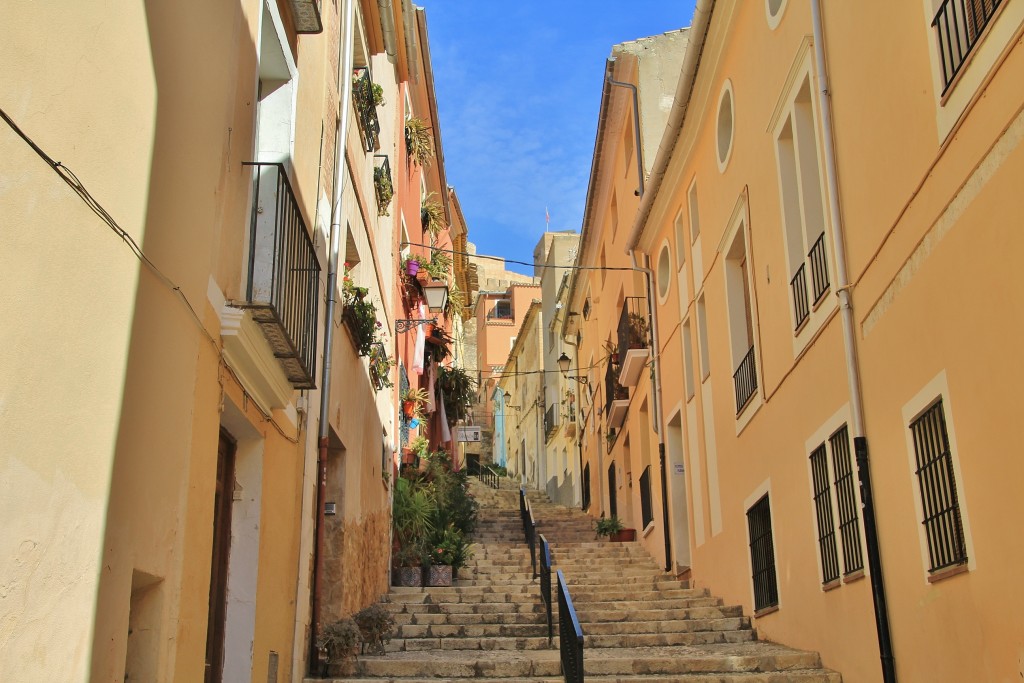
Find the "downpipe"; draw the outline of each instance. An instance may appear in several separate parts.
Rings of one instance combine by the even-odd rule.
[[[338,60],[338,82],[340,94],[340,113],[336,134],[334,195],[330,231],[330,246],[328,262],[327,295],[325,314],[324,355],[322,366],[321,390],[318,432],[318,450],[315,534],[311,604],[311,628],[309,648],[309,671],[312,676],[318,673],[314,668],[319,662],[319,651],[316,644],[321,629],[323,553],[325,535],[324,522],[324,506],[326,495],[327,464],[330,428],[329,424],[334,328],[333,321],[335,312],[338,268],[342,226],[342,200],[345,175],[344,166],[352,91],[352,79],[346,75],[352,72],[354,35],[354,0],[344,0],[342,15],[344,37]]]
[[[871,480],[868,445],[863,420],[863,398],[859,375],[859,361],[856,345],[855,327],[847,266],[837,178],[830,93],[823,37],[821,0],[810,0],[818,84],[818,94],[822,120],[826,181],[829,199],[831,233],[836,263],[837,296],[839,304],[850,398],[855,457],[857,464],[875,620],[884,683],[897,683],[895,664],[888,614]]]

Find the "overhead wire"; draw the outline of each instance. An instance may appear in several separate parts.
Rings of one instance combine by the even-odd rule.
[[[300,440],[287,434],[271,415],[267,414],[255,401],[224,357],[223,350],[203,323],[192,303],[181,287],[162,271],[149,257],[131,234],[127,232],[90,192],[70,168],[49,156],[0,106],[0,116],[14,132],[21,139],[71,188],[94,214],[127,246],[129,250],[156,278],[162,284],[175,294],[200,332],[211,345],[217,354],[220,366],[226,368],[241,388],[245,399],[252,402],[265,421],[270,423],[281,436],[293,444],[298,444]]]

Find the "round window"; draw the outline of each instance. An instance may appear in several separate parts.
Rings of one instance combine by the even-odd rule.
[[[787,3],[787,0],[766,0],[766,10],[768,23],[770,28],[774,29],[778,26]]]
[[[657,268],[658,286],[659,297],[663,299],[667,296],[671,282],[670,248],[666,245],[662,249],[659,256]]]
[[[717,121],[717,147],[719,170],[723,171],[729,160],[733,141],[734,129],[734,107],[731,82],[727,81],[724,87],[719,105]]]

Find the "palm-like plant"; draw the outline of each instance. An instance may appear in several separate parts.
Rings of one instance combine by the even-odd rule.
[[[421,167],[427,167],[434,155],[431,131],[424,120],[414,117],[407,120],[405,126],[405,135],[408,155]]]

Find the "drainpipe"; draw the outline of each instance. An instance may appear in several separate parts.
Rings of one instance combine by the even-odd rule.
[[[648,319],[650,323],[652,351],[651,349],[654,389],[651,395],[655,410],[655,421],[658,440],[659,463],[662,499],[663,532],[665,556],[665,572],[671,571],[672,565],[672,556],[667,481],[663,418],[662,413],[660,364],[658,358],[658,342],[657,309],[653,301],[652,273],[645,260],[645,267],[638,266],[635,249],[631,248],[629,252],[633,268],[644,273],[648,312]],[[606,78],[610,84],[631,89],[632,99],[638,183],[638,195],[642,202],[645,192],[645,184],[638,98],[638,89],[634,84],[613,79],[609,73]]]
[[[644,274],[651,334],[651,352],[654,389],[651,394],[655,410],[655,422],[657,426],[659,463],[662,498],[663,536],[664,536],[665,564],[664,571],[672,571],[672,555],[669,512],[668,505],[668,490],[666,460],[662,403],[660,399],[662,389],[660,364],[657,308],[653,302],[652,272],[649,267],[640,267],[637,263],[635,249],[630,249],[629,253],[633,267]]]
[[[870,578],[881,664],[884,683],[895,683],[897,679],[891,639],[872,491],[867,441],[863,421],[863,398],[859,375],[859,361],[856,348],[855,327],[847,268],[836,168],[830,94],[823,39],[823,30],[820,0],[811,0],[814,46],[817,72],[819,104],[821,108],[827,189],[829,198],[831,234],[836,262],[837,295],[840,309],[851,407],[851,418],[861,495]]]
[[[321,396],[318,435],[319,442],[312,594],[312,605],[309,666],[311,675],[316,673],[313,668],[319,659],[316,642],[320,629],[321,607],[321,589],[324,537],[324,505],[326,494],[327,463],[330,427],[329,422],[333,341],[338,267],[342,228],[342,192],[345,176],[344,169],[347,134],[351,106],[354,29],[354,0],[344,0],[342,15],[343,41],[338,60],[338,84],[340,95],[340,114],[336,131],[335,182],[330,233],[330,244],[327,285],[327,297],[324,326],[324,356],[322,365]]]

